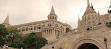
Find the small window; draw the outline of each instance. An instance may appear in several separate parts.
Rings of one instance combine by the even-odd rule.
[[[58,27],[57,23],[55,26]]]
[[[94,19],[94,16],[92,14],[92,19]]]
[[[38,29],[41,29],[41,27],[38,27]]]
[[[87,30],[90,30],[88,27]]]
[[[36,30],[36,26],[35,25],[34,30]]]
[[[25,28],[23,26],[22,31],[25,31]]]
[[[30,30],[33,30],[33,28],[30,28]]]
[[[88,16],[88,20],[90,20],[90,16]]]
[[[28,31],[28,27],[27,26],[26,31]]]

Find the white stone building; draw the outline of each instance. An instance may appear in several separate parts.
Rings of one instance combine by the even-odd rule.
[[[99,12],[96,12],[93,6],[94,5],[90,5],[89,0],[87,0],[87,7],[85,12],[83,16],[82,15],[82,19],[78,19],[78,27],[76,29],[72,29],[70,25],[63,23],[59,21],[57,21],[57,16],[54,11],[54,10],[53,6],[52,9],[49,15],[48,16],[48,20],[46,20],[38,22],[33,22],[25,24],[17,25],[16,26],[23,34],[27,33],[36,32],[41,32],[43,37],[44,37],[48,40],[50,41],[51,43],[50,43],[46,45],[42,48],[40,49],[111,49],[111,28],[110,28],[106,26],[107,22],[111,22],[111,13],[107,13],[107,14],[100,15]],[[7,17],[3,24],[7,27],[10,26],[9,22],[9,18]],[[52,43],[51,41],[53,41]]]
[[[53,5],[50,13],[48,16],[48,20],[39,21],[35,22],[28,23],[24,24],[16,25],[14,26],[17,27],[20,32],[20,33],[24,34],[33,33],[31,32],[41,33],[42,35],[42,37],[46,38],[49,42],[52,41],[54,41],[59,39],[65,36],[66,32],[67,34],[69,30],[70,31],[72,29],[71,26],[65,23],[59,22],[61,21],[57,21],[58,16],[56,15],[54,10]],[[7,27],[10,26],[11,26],[9,22],[9,15],[8,15],[3,24]]]

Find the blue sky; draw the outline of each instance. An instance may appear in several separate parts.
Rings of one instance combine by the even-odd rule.
[[[47,17],[50,12],[51,8],[52,4],[53,5],[56,13],[58,17],[58,21],[60,21],[66,23],[67,23],[73,27],[71,28],[76,28],[77,26],[78,18],[78,14],[80,18],[81,18],[85,11],[87,6],[87,0],[0,0],[0,23],[3,23],[4,20],[9,13],[10,19],[10,24],[13,25],[22,24],[31,22],[38,21],[47,20]],[[98,12],[99,11],[101,15],[104,14],[106,14],[109,6],[110,4],[110,0],[90,0],[90,3],[91,1],[93,5],[95,10]]]

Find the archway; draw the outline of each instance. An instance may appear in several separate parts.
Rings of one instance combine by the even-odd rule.
[[[85,43],[81,45],[76,49],[99,49],[97,46],[91,43]]]
[[[70,46],[72,47],[69,49],[83,49],[85,47],[89,46],[92,47],[92,46],[98,49],[105,49],[105,46],[103,42],[94,37],[88,36],[83,36],[85,37],[81,37],[77,39],[75,39],[77,40],[70,44],[74,46]],[[89,48],[87,49],[92,49],[90,48]],[[85,48],[85,49],[86,49],[87,48]],[[94,49],[94,48],[93,47],[93,49]]]
[[[66,28],[66,33],[70,31],[70,29],[68,28]]]

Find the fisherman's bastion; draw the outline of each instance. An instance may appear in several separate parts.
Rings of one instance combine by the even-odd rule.
[[[89,0],[87,0],[87,7],[85,12],[83,16],[82,15],[82,19],[79,18],[78,20],[78,24],[77,28],[73,29],[72,28],[71,26],[65,23],[63,23],[59,21],[58,20],[58,15],[57,17],[55,10],[54,12],[54,8],[53,5],[49,15],[47,16],[48,20],[39,21],[35,22],[26,23],[26,24],[15,25],[13,26],[17,27],[20,32],[20,34],[26,35],[32,32],[36,32],[37,34],[38,35],[47,39],[48,40],[48,44],[47,44],[42,48],[40,49],[111,49],[111,28],[110,28],[106,26],[107,22],[111,22],[111,14],[109,13],[107,13],[102,15],[101,16],[99,12],[96,12],[92,4],[91,5]],[[5,27],[11,26],[9,22],[9,17],[8,15],[3,24],[3,25],[7,26]]]

